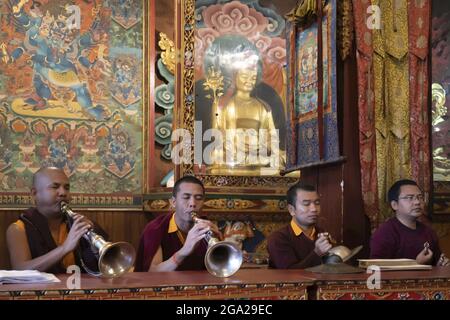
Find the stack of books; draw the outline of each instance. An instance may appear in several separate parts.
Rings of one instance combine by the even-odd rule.
[[[380,270],[392,270],[390,271],[401,270],[405,271],[408,270],[428,270],[432,269],[432,265],[427,265],[419,264],[413,259],[359,259],[359,268],[367,268],[371,266],[376,266],[380,268]]]

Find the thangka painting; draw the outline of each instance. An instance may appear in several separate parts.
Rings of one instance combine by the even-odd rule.
[[[0,5],[0,194],[0,205],[8,207],[27,206],[31,204],[29,192],[33,174],[42,166],[53,166],[62,168],[70,179],[74,204],[104,207],[131,207],[142,204],[144,110],[146,103],[143,93],[145,49],[144,34],[146,37],[148,0],[3,0]]]
[[[287,148],[287,169],[334,161],[339,158],[339,145],[336,96],[336,0],[330,0],[324,5],[322,19],[322,58],[320,62],[318,52],[318,18],[307,23],[299,24],[292,22],[288,22],[288,79],[292,85],[289,89],[288,96],[288,125]],[[319,100],[319,88],[322,82],[322,104]],[[318,63],[321,63],[323,72],[321,77],[319,77]]]
[[[279,176],[280,168],[284,169],[286,126],[286,80],[285,72],[286,60],[285,19],[276,9],[276,3],[270,6],[262,6],[259,1],[228,1],[204,0],[195,2],[196,13],[195,44],[195,108],[196,134],[203,138],[203,159],[197,162],[199,169],[196,173],[205,175],[228,176]],[[222,134],[223,141],[209,137],[207,133],[209,129],[215,129]],[[212,142],[220,143],[224,146],[213,148]],[[244,133],[240,139],[239,132]]]
[[[450,105],[450,100],[449,96],[450,88],[450,57],[448,53],[450,49],[450,39],[448,32],[450,29],[450,3],[441,1],[433,1],[432,6],[432,38],[431,42],[432,46],[432,145],[433,167],[433,214],[450,214],[450,115],[449,111]]]

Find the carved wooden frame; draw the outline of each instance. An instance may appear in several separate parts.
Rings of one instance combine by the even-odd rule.
[[[185,129],[194,137],[195,106],[194,71],[194,33],[196,24],[195,21],[195,0],[182,0],[177,4],[176,15],[176,20],[178,24],[176,28],[176,46],[179,53],[176,74],[176,96],[178,109],[174,123],[177,127]],[[187,175],[194,175],[202,181],[207,189],[215,188],[220,193],[234,194],[239,193],[250,193],[255,196],[267,194],[278,195],[284,195],[289,184],[295,183],[298,179],[279,176],[240,176],[218,175],[208,175],[198,174],[193,163],[185,164],[183,163],[176,166],[175,175],[175,179]],[[194,160],[194,146],[190,145],[190,158]],[[255,187],[259,190],[267,189],[264,192],[255,191]]]

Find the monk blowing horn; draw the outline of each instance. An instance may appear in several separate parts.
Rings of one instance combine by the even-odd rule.
[[[125,242],[118,242],[114,243],[105,241],[104,238],[97,234],[91,229],[86,232],[83,236],[91,245],[91,247],[94,251],[94,253],[98,258],[98,266],[99,272],[95,272],[86,267],[82,259],[81,260],[84,269],[90,274],[95,276],[112,277],[117,277],[129,271],[133,267],[136,255],[134,247],[130,244]],[[67,216],[71,220],[75,214],[66,202],[61,202],[61,212]]]

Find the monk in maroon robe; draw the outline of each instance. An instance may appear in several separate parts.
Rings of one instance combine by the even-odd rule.
[[[420,264],[439,265],[441,266],[450,264],[448,260],[441,252],[437,236],[433,229],[425,224],[419,221],[420,217],[424,214],[425,206],[424,195],[414,180],[398,180],[388,191],[388,200],[396,216],[391,218],[381,225],[374,233],[371,240],[371,250],[370,257],[373,259],[397,259],[401,258],[414,259]]]
[[[69,231],[67,218],[62,213],[60,209],[62,201],[70,202],[70,184],[68,178],[62,169],[50,167],[40,169],[33,175],[33,184],[31,192],[36,204],[36,208],[31,208],[27,210],[20,216],[19,220],[9,226],[6,235],[8,248],[10,255],[11,267],[16,270],[35,270],[54,273],[65,273],[68,267],[75,264],[81,266],[81,258],[85,266],[94,271],[98,270],[96,255],[92,252],[90,244],[82,237],[92,226],[99,235],[107,236],[103,231],[99,232],[100,228],[84,217],[76,213],[72,220],[72,226]]]
[[[207,220],[198,219],[195,224],[191,216],[193,212],[200,214],[204,200],[204,188],[202,182],[193,176],[185,176],[176,182],[173,189],[173,195],[171,201],[173,207],[175,207],[175,213],[159,216],[149,223],[145,228],[141,238],[136,260],[135,271],[163,271],[186,270],[205,270],[204,259],[207,249],[207,244],[204,238],[209,230],[221,237],[220,233],[216,225]]]
[[[292,217],[291,223],[270,235],[267,246],[269,254],[269,266],[273,268],[284,269],[302,269],[315,266],[321,264],[321,257],[325,255],[332,247],[327,236],[323,233],[320,233],[316,226],[320,212],[320,200],[316,189],[312,186],[300,184],[295,184],[289,189],[287,194],[288,210]]]

